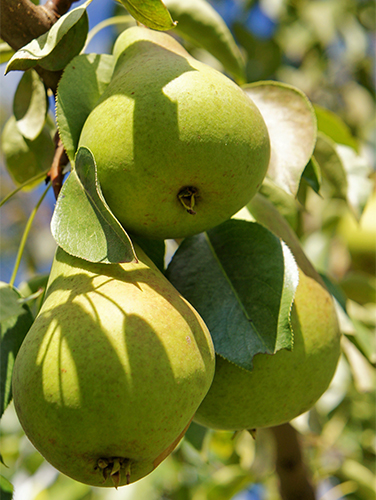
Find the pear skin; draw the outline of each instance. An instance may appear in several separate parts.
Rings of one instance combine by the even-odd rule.
[[[124,31],[115,43],[114,54],[117,62],[111,82],[84,124],[78,145],[88,147],[94,155],[97,164],[98,176],[104,196],[114,214],[128,232],[153,239],[180,238],[201,232],[226,220],[248,203],[257,191],[266,175],[270,154],[269,136],[265,123],[257,107],[241,88],[222,73],[195,59],[170,35],[141,27],[133,27]]]
[[[300,281],[297,289],[291,317],[294,336],[294,346],[292,351],[282,350],[273,355],[258,354],[253,358],[254,365],[252,371],[248,371],[219,356],[216,360],[216,370],[212,386],[197,411],[194,420],[202,425],[216,429],[231,430],[254,429],[279,425],[289,421],[310,409],[327,389],[335,372],[340,354],[340,340],[341,336],[332,297],[317,281],[300,271]]]
[[[69,477],[94,486],[118,486],[136,481],[152,471],[177,445],[212,382],[215,359],[211,338],[205,324],[197,313],[181,296],[137,246],[138,262],[122,264],[95,264],[70,256],[58,247],[52,267],[45,300],[40,312],[22,344],[15,363],[13,381],[13,394],[16,411],[27,436],[47,461]]]

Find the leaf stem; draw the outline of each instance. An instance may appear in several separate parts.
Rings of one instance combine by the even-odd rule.
[[[42,172],[31,178],[26,181],[19,186],[3,198],[0,202],[0,207],[4,205],[10,198],[22,189],[28,185],[33,183],[40,179],[41,179],[47,175],[47,171],[43,172]]]
[[[36,214],[36,213],[44,199],[48,191],[51,186],[50,182],[47,187],[44,191],[42,195],[32,211],[26,225],[19,247],[12,275],[9,284],[12,286],[14,286],[15,279],[19,268],[23,252],[25,247],[26,241]]]
[[[91,29],[88,35],[84,48],[82,49],[82,53],[84,53],[88,45],[96,34],[103,29],[109,26],[120,24],[127,24],[131,23],[135,21],[133,17],[129,15],[124,15],[120,16],[116,16],[106,19],[99,23]]]

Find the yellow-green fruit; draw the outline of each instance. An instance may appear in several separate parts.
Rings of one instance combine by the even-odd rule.
[[[93,264],[71,256],[58,248],[52,268],[46,298],[39,314],[23,343],[15,362],[13,382],[13,394],[16,411],[27,436],[44,457],[61,472],[81,482],[97,486],[121,485],[138,480],[149,473],[170,453],[184,433],[196,410],[209,388],[214,374],[214,352],[210,336],[201,318],[138,248],[137,253],[140,259],[138,263],[116,264]]]
[[[195,416],[197,423],[213,428],[233,430],[250,429],[280,425],[291,420],[311,408],[327,388],[335,372],[340,353],[340,335],[336,314],[331,296],[320,284],[300,271],[300,279],[292,312],[292,325],[294,333],[294,351],[280,350],[275,355],[259,354],[254,357],[254,366],[252,371],[247,371],[217,355],[216,368],[213,384]]]
[[[251,200],[262,182],[269,164],[270,148],[268,132],[262,116],[254,104],[241,88],[223,74],[191,57],[177,41],[167,34],[140,27],[125,30],[115,43],[114,54],[117,61],[112,80],[100,100],[87,119],[82,130],[79,145],[88,147],[93,153],[97,163],[98,176],[106,202],[128,232],[152,238],[178,238],[201,232],[226,220]]]

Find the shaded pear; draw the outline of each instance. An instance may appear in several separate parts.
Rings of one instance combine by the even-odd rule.
[[[108,205],[126,230],[138,235],[159,239],[183,237],[201,232],[226,220],[250,201],[262,183],[269,163],[270,149],[268,131],[259,110],[243,90],[223,74],[190,56],[176,40],[167,34],[140,27],[133,27],[124,31],[115,42],[114,53],[117,62],[111,82],[83,126],[79,146],[88,146],[96,159],[100,184]]]
[[[340,354],[340,333],[335,309],[332,298],[326,289],[314,279],[300,271],[299,275],[300,279],[291,314],[291,319],[294,336],[294,346],[292,351],[282,350],[273,355],[257,354],[253,359],[253,371],[247,371],[217,355],[215,375],[211,388],[197,411],[194,420],[203,425],[214,428],[231,430],[254,429],[279,425],[289,421],[310,409],[326,390],[335,372]]]
[[[93,264],[69,255],[59,248],[56,253],[43,306],[21,347],[15,363],[13,381],[14,404],[20,421],[29,439],[45,458],[60,471],[76,480],[96,486],[115,486],[134,482],[151,472],[177,445],[211,384],[214,372],[214,352],[211,338],[204,323],[195,310],[187,303],[137,246],[138,263],[114,264]]]

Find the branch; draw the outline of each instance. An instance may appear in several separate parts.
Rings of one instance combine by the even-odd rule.
[[[313,486],[308,476],[307,469],[303,462],[301,448],[297,431],[288,423],[270,429],[274,436],[276,443],[276,471],[279,477],[280,483],[280,491],[282,500],[315,500],[315,494]]]
[[[71,4],[78,0],[48,0],[46,4],[42,6],[33,4],[30,0],[0,0],[0,38],[6,42],[16,51],[34,39],[47,32],[58,19],[69,10]],[[34,67],[47,87],[55,93],[61,75],[61,71],[54,72],[46,70],[38,66]]]

